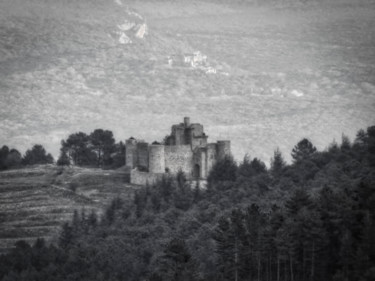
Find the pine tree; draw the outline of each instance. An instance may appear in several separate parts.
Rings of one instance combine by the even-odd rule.
[[[258,205],[253,204],[247,208],[244,219],[244,224],[246,231],[246,237],[247,241],[246,246],[246,259],[247,263],[250,268],[249,274],[251,279],[255,276],[259,281],[262,271],[262,255],[263,251],[261,243],[262,243],[261,238],[265,221],[264,217],[261,213]]]
[[[289,216],[290,238],[289,245],[290,249],[291,267],[291,274],[297,278],[303,280],[308,276],[308,253],[314,246],[310,245],[313,240],[309,237],[313,227],[312,213],[313,207],[313,203],[306,191],[299,189],[294,194],[285,204]]]
[[[375,165],[375,126],[372,126],[367,128],[367,133],[368,139],[367,144],[368,142],[368,153],[367,158],[370,166],[374,167]]]
[[[270,171],[272,176],[277,179],[278,178],[281,176],[284,170],[287,165],[282,155],[282,154],[278,147],[274,152],[274,155],[272,159],[271,160],[271,166]]]
[[[53,158],[51,154],[47,154],[46,151],[42,145],[37,144],[32,147],[32,149],[27,150],[21,162],[25,165],[46,164],[54,163],[53,162]]]
[[[5,170],[7,167],[6,163],[6,159],[8,158],[9,151],[9,147],[5,145],[0,149],[0,170]]]
[[[193,281],[199,279],[197,265],[189,252],[184,240],[178,239],[172,239],[168,244],[161,259],[160,264],[160,268],[158,273],[162,278],[162,280],[169,281]]]
[[[70,160],[67,154],[67,153],[66,149],[62,148],[60,150],[60,155],[57,161],[57,165],[60,166],[69,166],[70,164]]]
[[[237,170],[237,177],[240,178],[251,178],[256,176],[262,174],[266,173],[267,171],[266,165],[260,160],[257,158],[252,159],[254,160],[250,160],[250,156],[246,155],[243,161],[239,166]]]
[[[226,279],[232,279],[233,276],[230,273],[232,267],[234,262],[233,257],[234,259],[232,243],[233,239],[229,220],[225,217],[221,217],[218,222],[218,226],[215,230],[213,238],[216,244],[216,252],[218,256],[218,269],[222,277]]]
[[[215,183],[217,182],[228,181],[233,182],[236,180],[237,166],[232,156],[226,156],[225,158],[216,162],[209,173],[207,180],[209,184]]]
[[[67,222],[63,224],[61,232],[59,238],[59,245],[62,249],[66,249],[67,248],[72,244],[73,240],[73,229],[69,224],[68,222]]]
[[[87,220],[89,227],[93,228],[97,228],[96,227],[98,223],[98,218],[96,212],[93,210],[92,210],[89,215]]]
[[[96,153],[97,157],[97,166],[100,167],[104,164],[106,165],[110,164],[110,155],[115,149],[115,140],[111,131],[100,129],[95,129],[89,136],[90,148]]]
[[[292,156],[294,162],[302,161],[303,160],[310,159],[312,155],[314,155],[315,154],[317,150],[316,148],[308,139],[304,138],[293,148],[291,156]]]
[[[240,164],[237,171],[237,177],[239,178],[243,177],[245,178],[249,178],[253,176],[253,173],[251,165],[251,161],[250,156],[246,154],[244,157],[243,161]]]
[[[350,140],[347,135],[342,134],[342,140],[340,148],[342,152],[345,152],[350,151],[352,146]]]

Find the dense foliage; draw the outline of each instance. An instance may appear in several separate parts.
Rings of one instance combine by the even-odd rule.
[[[7,169],[19,167],[21,165],[22,157],[19,151],[15,149],[9,149],[9,147],[5,145],[0,149],[0,170],[5,170]]]
[[[30,149],[28,149],[23,157],[19,151],[15,149],[9,149],[9,147],[5,145],[0,149],[0,170],[3,170],[17,168],[28,165],[43,164],[49,164],[54,162],[53,158],[51,154],[47,153],[42,145],[36,144]]]
[[[341,144],[332,143],[327,150],[320,152],[307,140],[298,143],[293,150],[294,162],[290,165],[286,164],[280,151],[276,149],[269,171],[260,160],[246,156],[238,166],[230,157],[218,162],[213,168],[206,189],[199,189],[199,183],[191,187],[182,171],[175,179],[164,178],[157,184],[139,189],[134,195],[133,203],[127,204],[119,198],[115,199],[100,217],[93,213],[88,214],[75,212],[72,221],[63,225],[58,241],[48,246],[41,238],[32,246],[20,241],[13,250],[0,258],[0,279],[5,280],[151,280],[262,280],[266,281],[277,280],[307,281],[320,280],[375,280],[375,126],[366,130],[360,130],[353,144],[344,136]]]
[[[73,164],[79,166],[110,168],[117,168],[125,165],[125,146],[123,142],[116,143],[112,132],[108,130],[97,129],[88,135],[82,132],[71,134],[66,140],[62,140],[59,157],[55,163],[60,166],[67,166]],[[32,148],[27,150],[23,157],[17,149],[9,149],[9,147],[5,145],[0,149],[0,170],[3,170],[17,168],[28,165],[43,164],[49,164],[55,162],[51,154],[46,152],[45,148],[39,144],[35,144]]]
[[[38,144],[35,144],[31,149],[27,150],[23,158],[22,159],[22,163],[25,165],[46,164],[52,164],[54,160],[51,154],[47,153],[43,146]]]
[[[123,166],[125,163],[125,145],[121,142],[116,144],[112,132],[108,130],[96,129],[90,135],[80,132],[69,135],[69,137],[61,142],[60,155],[57,164],[62,166],[73,164],[80,166],[103,167],[109,167],[114,168]]]

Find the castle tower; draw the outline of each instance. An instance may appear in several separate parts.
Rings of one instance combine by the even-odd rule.
[[[165,152],[164,145],[150,145],[149,148],[149,158],[148,156],[149,164],[149,172],[152,173],[165,173]]]
[[[132,170],[137,164],[137,140],[132,137],[127,140],[126,141],[126,145],[125,149],[126,153],[125,152],[126,157],[125,160],[126,166],[130,167]]]
[[[189,127],[190,125],[190,117],[184,117],[184,123],[185,127]]]
[[[226,141],[222,140],[224,141],[218,141],[217,144],[217,159],[220,160],[224,158],[226,157],[224,156],[229,156],[231,153],[230,145],[230,141],[224,140]]]
[[[171,136],[172,136],[174,141],[174,145],[184,145],[185,143],[185,129],[184,124],[180,123],[182,124],[174,125],[172,127],[172,132]]]
[[[137,166],[140,167],[144,168],[146,171],[148,168],[148,159],[149,155],[148,148],[149,144],[145,142],[139,142],[136,144],[137,162]]]

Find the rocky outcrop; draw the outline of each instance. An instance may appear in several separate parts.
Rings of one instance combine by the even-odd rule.
[[[122,23],[118,24],[115,32],[115,36],[120,44],[129,44],[133,43],[136,39],[144,39],[148,32],[148,28],[146,22],[140,14],[129,8],[125,8],[125,19]],[[116,3],[121,6],[123,6],[122,2],[118,0]]]

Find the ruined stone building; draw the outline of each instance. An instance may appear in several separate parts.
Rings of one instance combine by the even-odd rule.
[[[203,126],[197,123],[190,123],[190,118],[185,117],[183,123],[173,125],[171,129],[171,133],[165,140],[165,144],[149,143],[131,138],[126,141],[126,165],[130,170],[130,183],[145,185],[143,184],[152,183],[166,174],[175,175],[180,169],[184,172],[189,180],[206,179],[210,170],[216,161],[230,154],[230,141],[225,140],[214,143],[207,143],[208,136],[204,133]]]

